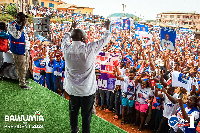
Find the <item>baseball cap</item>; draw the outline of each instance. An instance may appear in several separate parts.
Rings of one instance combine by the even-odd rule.
[[[25,16],[25,18],[27,18],[29,17],[22,12],[18,12],[16,16],[16,17],[19,16]]]

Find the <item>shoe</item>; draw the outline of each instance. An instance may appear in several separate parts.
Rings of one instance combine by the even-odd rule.
[[[118,120],[118,116],[116,114],[113,118],[114,120]]]
[[[142,128],[138,128],[138,131],[143,131],[143,129]]]
[[[62,95],[63,98],[65,98],[64,92]]]
[[[113,112],[108,109],[106,109],[105,112],[110,113],[108,112]]]
[[[25,81],[26,85],[27,84],[31,83],[31,81]]]
[[[20,88],[25,89],[31,89],[32,87],[26,85],[24,86],[20,86]]]
[[[71,133],[79,133],[79,129],[80,130],[78,126],[77,127],[75,131],[71,129]]]
[[[121,120],[121,125],[125,125],[125,121],[123,120]]]
[[[104,107],[100,106],[99,110],[103,110],[103,108]]]

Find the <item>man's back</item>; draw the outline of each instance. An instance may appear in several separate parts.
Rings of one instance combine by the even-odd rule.
[[[103,47],[104,46],[109,42],[110,38],[110,33],[106,32],[104,37],[96,42],[92,42],[88,44],[84,44],[83,42],[79,41],[73,41],[71,45],[70,42],[70,35],[69,33],[65,34],[64,39],[61,45],[65,60],[65,65],[66,77],[64,82],[64,86],[66,91],[69,95],[80,96],[88,96],[94,94],[96,91],[97,86],[95,72],[95,60],[97,55]]]

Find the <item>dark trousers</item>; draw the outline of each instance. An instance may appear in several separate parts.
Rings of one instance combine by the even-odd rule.
[[[95,99],[94,93],[93,95],[80,97],[81,96],[77,96],[69,95],[70,100],[69,101],[70,120],[71,130],[73,132],[77,129],[78,123],[78,118],[80,106],[81,108],[82,124],[82,133],[90,133],[90,125],[92,113],[92,110],[94,102],[94,97]]]
[[[96,101],[97,105],[100,105],[101,103],[100,98],[101,100],[100,95],[100,89],[96,90]]]
[[[113,110],[113,109],[115,106],[115,95],[116,91],[114,91],[114,94],[111,90],[110,93],[110,99],[109,108],[107,109],[112,110]]]
[[[157,133],[168,133],[170,126],[169,128],[168,122],[168,118],[163,117],[160,122],[159,129],[158,127]]]
[[[160,110],[156,109],[152,109],[152,114],[151,118],[150,125],[152,128],[153,129],[156,131],[158,130],[159,126],[160,123],[163,116],[163,110],[162,109]]]
[[[118,116],[120,115],[120,111],[121,99],[120,101],[121,94],[121,90],[119,90],[115,92],[115,115],[119,115]]]
[[[101,106],[105,105],[104,104],[104,99],[106,90],[99,89],[101,101]]]
[[[53,90],[54,86],[53,88],[53,73],[46,73],[46,81],[47,87],[49,90]]]
[[[56,93],[58,92],[58,88],[61,90],[62,94],[64,93],[63,84],[62,80],[61,82],[62,78],[63,77],[57,76],[55,76],[54,90],[55,94]]]

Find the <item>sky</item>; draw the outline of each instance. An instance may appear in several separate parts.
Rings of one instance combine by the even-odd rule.
[[[171,11],[180,11],[182,12],[195,11],[198,13],[200,13],[200,0],[61,0],[69,4],[74,4],[78,6],[84,6],[94,8],[93,13],[95,15],[100,15],[106,17],[111,14],[116,13],[123,13],[123,8],[122,4],[125,4],[126,6],[125,13],[131,13],[146,20],[155,20],[157,16],[157,14],[164,12]]]

